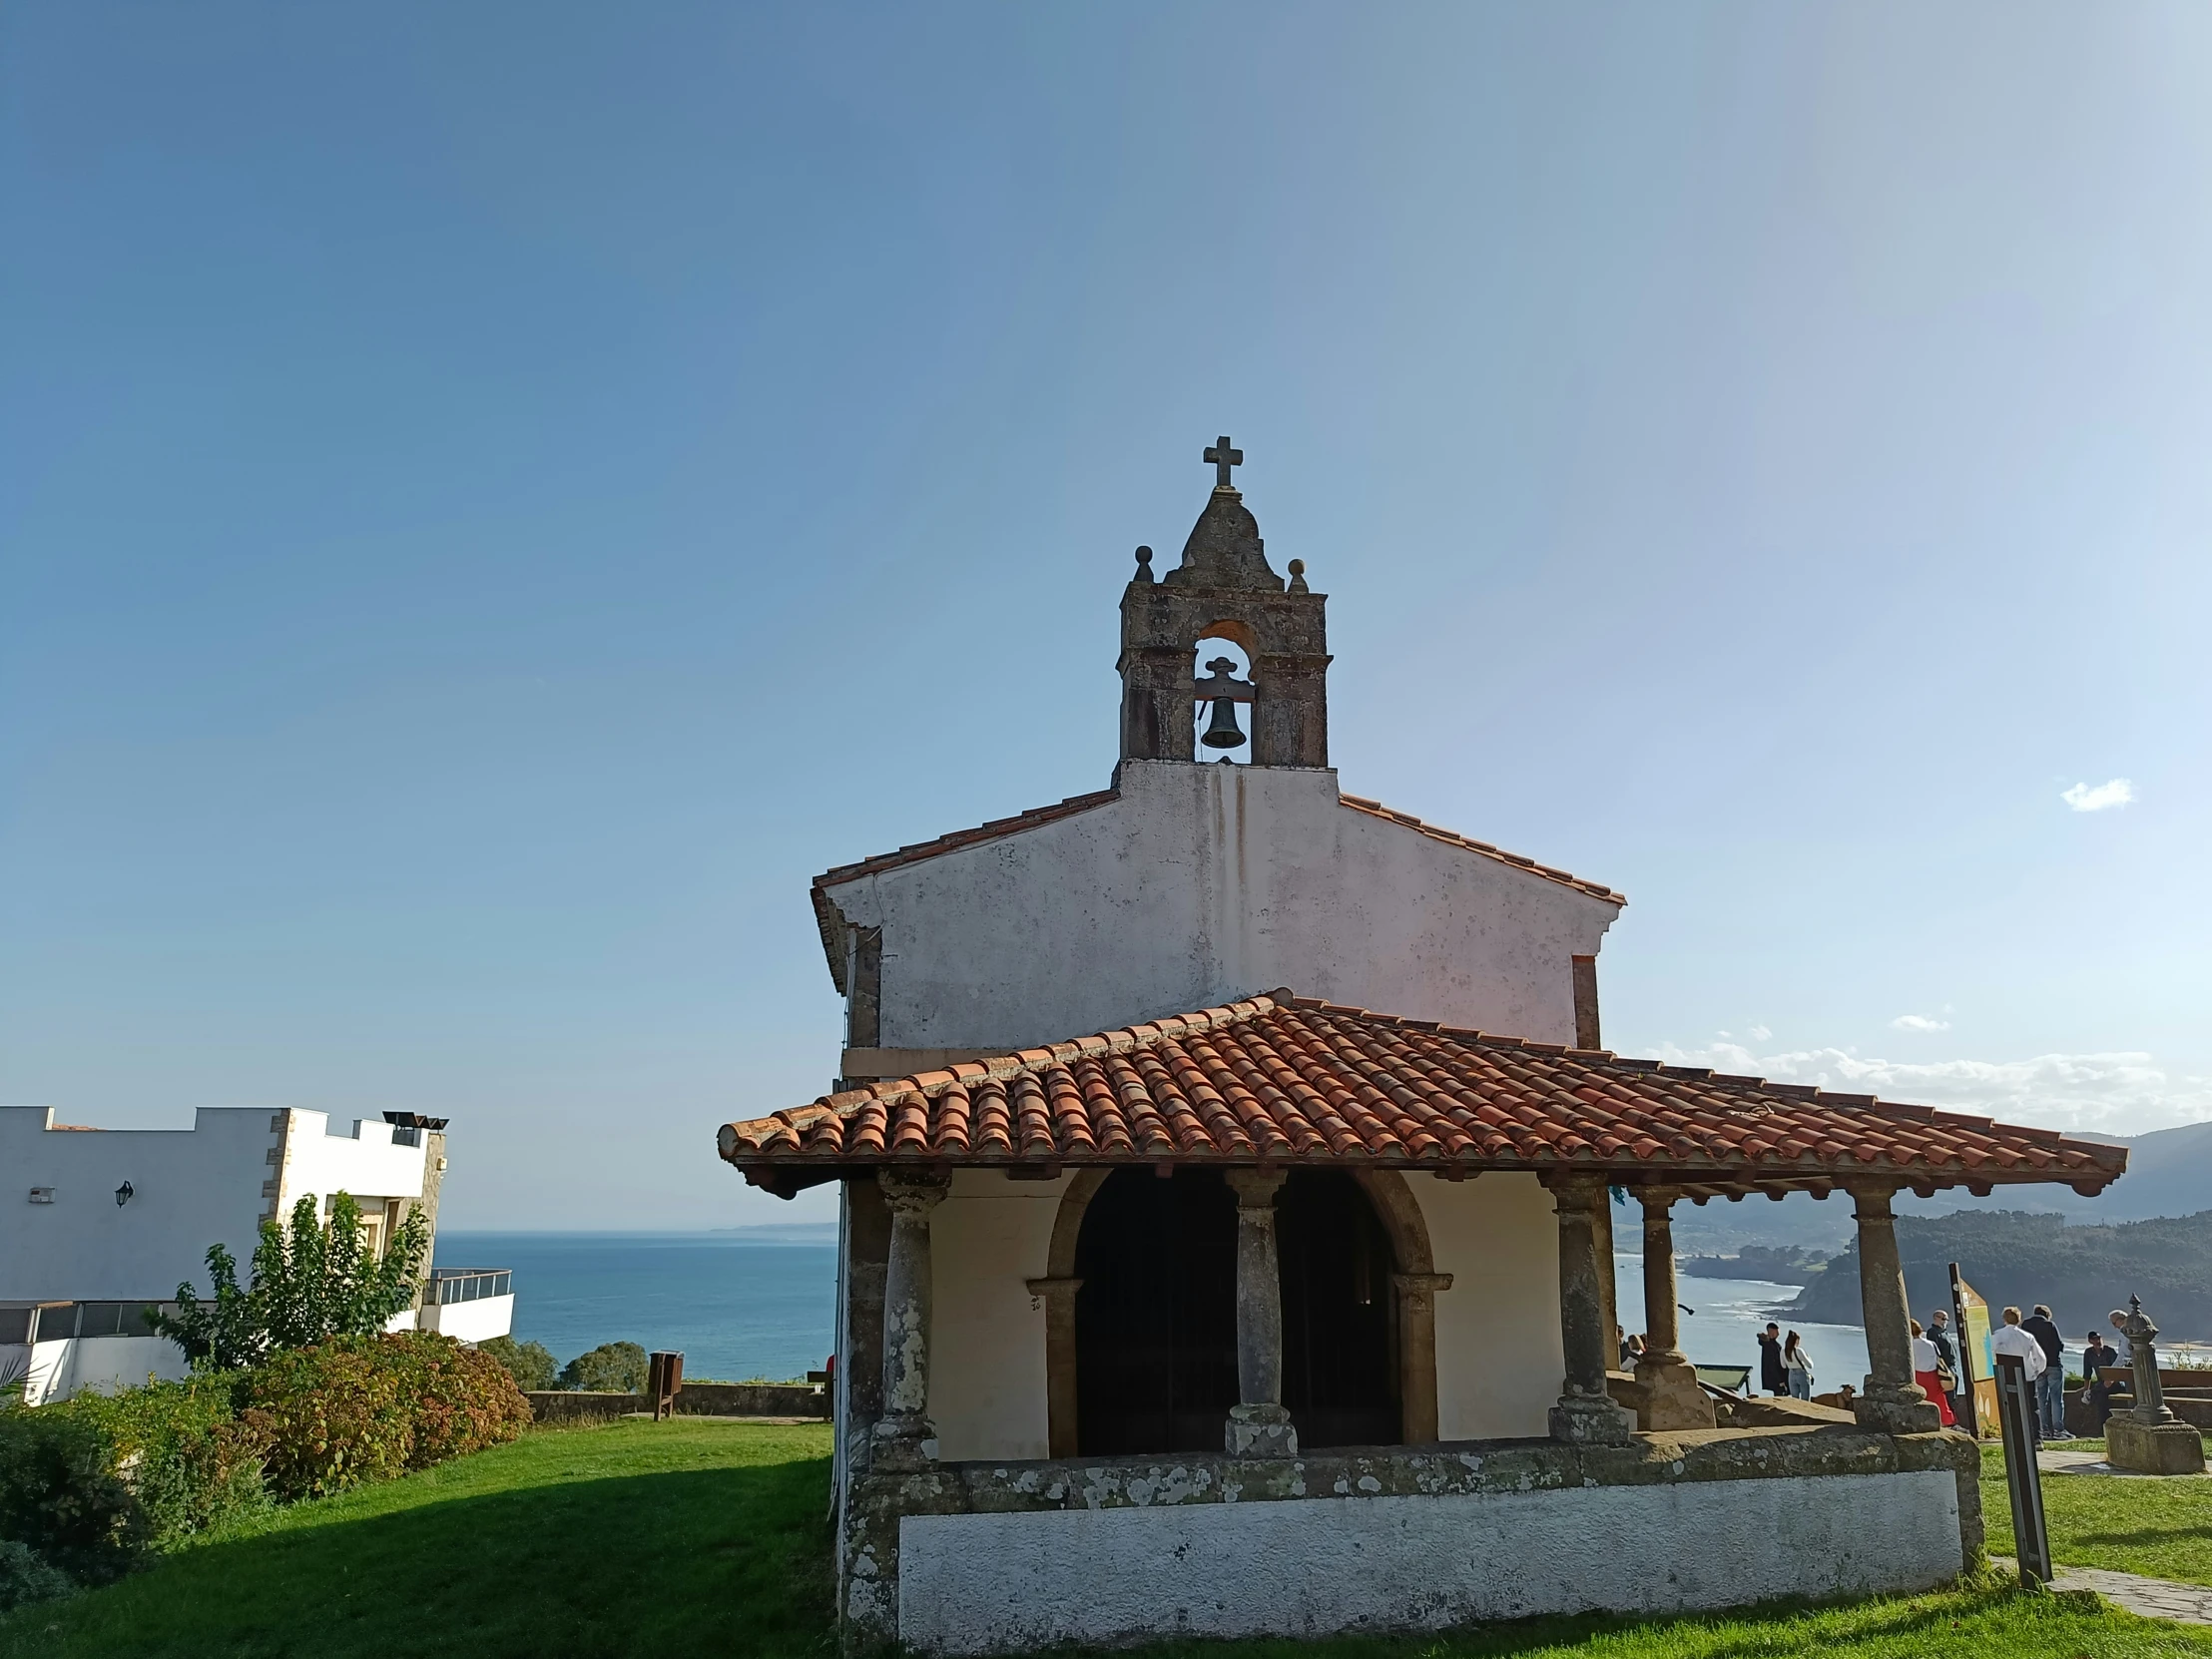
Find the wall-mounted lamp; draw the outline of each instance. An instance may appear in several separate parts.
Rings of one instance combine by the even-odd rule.
[[[127,1180],[115,1192],[116,1202],[119,1208],[127,1204],[135,1195],[135,1189],[132,1183]]]

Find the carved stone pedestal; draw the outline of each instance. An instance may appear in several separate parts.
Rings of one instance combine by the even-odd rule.
[[[2205,1472],[2207,1466],[2202,1437],[2195,1425],[2177,1420],[2149,1423],[2137,1421],[2131,1413],[2116,1413],[2106,1423],[2107,1458],[2114,1467],[2147,1474],[2193,1474]]]

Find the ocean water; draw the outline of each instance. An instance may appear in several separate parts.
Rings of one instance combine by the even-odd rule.
[[[516,1339],[543,1343],[561,1363],[601,1343],[624,1340],[685,1353],[687,1376],[725,1380],[798,1378],[822,1368],[833,1342],[835,1253],[832,1227],[797,1227],[726,1232],[593,1234],[440,1232],[436,1266],[507,1268],[514,1272]],[[1681,1344],[1694,1364],[1757,1366],[1757,1335],[1770,1317],[1801,1334],[1823,1391],[1845,1382],[1860,1386],[1868,1369],[1864,1332],[1859,1327],[1798,1323],[1770,1312],[1792,1301],[1799,1287],[1755,1281],[1684,1278],[1678,1280],[1678,1301],[1696,1312],[1680,1315]],[[1622,1253],[1616,1263],[1619,1320],[1630,1333],[1644,1329],[1640,1255]]]
[[[796,1227],[714,1233],[504,1233],[441,1231],[436,1242],[435,1266],[508,1268],[514,1273],[514,1338],[544,1344],[560,1363],[603,1343],[628,1340],[648,1349],[683,1352],[687,1377],[724,1381],[797,1379],[822,1368],[833,1345],[835,1260],[833,1227]]]
[[[1844,1382],[1861,1389],[1869,1367],[1864,1329],[1860,1327],[1799,1322],[1778,1311],[1796,1297],[1801,1287],[1770,1282],[1679,1276],[1677,1302],[1696,1312],[1678,1315],[1681,1348],[1694,1365],[1753,1366],[1752,1388],[1758,1388],[1759,1335],[1771,1318],[1787,1332],[1796,1330],[1816,1373],[1815,1391],[1826,1392]],[[1641,1254],[1617,1254],[1616,1305],[1619,1322],[1630,1334],[1645,1330]]]

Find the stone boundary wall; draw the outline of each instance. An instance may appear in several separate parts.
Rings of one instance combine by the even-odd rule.
[[[2180,1420],[2190,1423],[2204,1433],[2212,1435],[2212,1392],[2196,1389],[2186,1393],[2166,1392],[2165,1402]],[[2097,1431],[2095,1416],[2084,1390],[2074,1389],[2066,1393],[2066,1427],[2078,1435],[2094,1435]],[[2131,1408],[2132,1396],[2123,1395],[2115,1403],[2115,1415]]]
[[[805,1384],[769,1384],[696,1382],[686,1382],[676,1396],[673,1409],[680,1415],[829,1418],[831,1399],[827,1389]]]
[[[524,1394],[531,1406],[534,1420],[539,1424],[563,1426],[607,1422],[644,1408],[643,1395],[626,1392],[595,1392],[566,1390],[534,1391]]]
[[[839,1601],[846,1642],[893,1638],[946,1651],[987,1652],[998,1638],[934,1630],[901,1631],[900,1550],[903,1535],[928,1536],[921,1518],[1224,1505],[1298,1505],[1385,1497],[1499,1496],[1553,1491],[1570,1500],[1598,1489],[1728,1484],[1689,1506],[1701,1514],[1759,1501],[1741,1482],[1786,1481],[1797,1502],[1816,1510],[1848,1487],[1820,1477],[1943,1474],[1943,1480],[1891,1483],[1916,1490],[1921,1510],[1938,1492],[1948,1536],[1946,1578],[1983,1553],[1978,1447],[1959,1431],[1893,1436],[1842,1425],[1646,1434],[1626,1446],[1575,1445],[1545,1440],[1474,1441],[1324,1452],[1292,1458],[1240,1459],[1218,1454],[1068,1461],[982,1461],[866,1471],[849,1484],[839,1545]],[[1356,1556],[1378,1567],[1406,1533],[1402,1527],[1361,1543]],[[1809,1585],[1834,1569],[1808,1544],[1800,1564]],[[1694,1530],[1677,1536],[1685,1569],[1703,1549]],[[1280,1522],[1318,1537],[1343,1521]],[[1328,1622],[1319,1613],[1301,1631],[1320,1634]],[[1336,1628],[1382,1629],[1384,1625],[1359,1622]],[[1891,1572],[1900,1588],[1912,1574]],[[1344,1577],[1342,1559],[1326,1570]],[[1656,1511],[1680,1504],[1655,1499]],[[1103,1631],[1076,1640],[1108,1640]]]
[[[806,1385],[706,1383],[685,1383],[674,1401],[675,1414],[708,1417],[829,1418],[829,1392]],[[628,1414],[650,1411],[650,1400],[639,1392],[527,1391],[535,1422],[542,1425],[563,1426],[608,1422]]]

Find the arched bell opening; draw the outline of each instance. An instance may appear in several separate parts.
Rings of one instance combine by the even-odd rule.
[[[1149,1169],[1121,1169],[1108,1176],[1083,1209],[1075,1255],[1076,1447],[1086,1456],[1222,1449],[1225,1418],[1238,1399],[1236,1301],[1236,1208],[1231,1193],[1217,1170],[1181,1169],[1165,1180]]]
[[[1194,755],[1203,761],[1251,764],[1258,697],[1253,681],[1250,630],[1235,622],[1221,622],[1210,625],[1196,643]]]
[[[1388,1232],[1360,1183],[1343,1170],[1300,1170],[1291,1172],[1277,1201],[1277,1242],[1283,1318],[1283,1400],[1298,1430],[1301,1447],[1389,1444],[1401,1441],[1399,1319],[1393,1281],[1399,1270]]]

